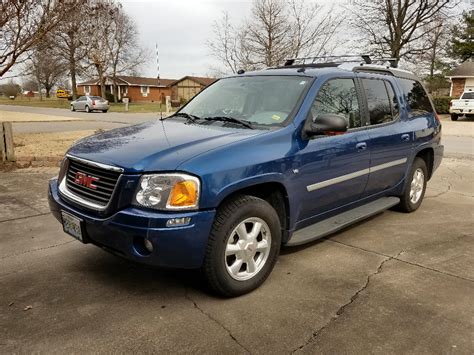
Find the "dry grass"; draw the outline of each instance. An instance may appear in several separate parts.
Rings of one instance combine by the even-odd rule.
[[[67,149],[78,139],[94,134],[94,130],[86,130],[82,131],[63,132],[45,133],[31,133],[15,134],[14,137],[15,153],[17,160],[21,160],[22,157],[55,157],[64,155]]]
[[[80,118],[76,118],[63,116],[55,116],[42,114],[28,113],[22,112],[4,111],[0,110],[0,122],[8,122],[6,121],[13,122],[35,122],[68,121],[74,121],[81,120]]]

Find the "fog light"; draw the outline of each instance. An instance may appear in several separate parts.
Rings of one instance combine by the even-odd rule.
[[[184,217],[180,218],[175,218],[167,220],[166,225],[168,227],[180,226],[187,225],[190,223],[191,219],[190,217]]]
[[[147,251],[151,253],[151,251],[152,253],[154,248],[152,242],[150,240],[146,239],[144,241],[144,245]]]

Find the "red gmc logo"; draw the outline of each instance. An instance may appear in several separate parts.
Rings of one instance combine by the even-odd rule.
[[[83,185],[84,186],[94,190],[98,187],[93,183],[100,180],[99,179],[99,178],[92,176],[86,174],[78,171],[75,175],[75,179],[74,182],[79,185]]]

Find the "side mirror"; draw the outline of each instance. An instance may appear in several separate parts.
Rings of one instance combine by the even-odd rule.
[[[325,113],[316,116],[313,121],[306,124],[304,128],[304,134],[308,137],[319,135],[324,135],[332,133],[339,133],[347,131],[347,122],[344,116],[336,114],[331,114]]]

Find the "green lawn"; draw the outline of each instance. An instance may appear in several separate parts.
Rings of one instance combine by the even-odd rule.
[[[38,98],[16,98],[14,101],[4,97],[0,97],[0,104],[8,105],[27,106],[37,107],[56,108],[66,108],[66,109],[70,107],[70,101],[63,99],[51,98],[49,99],[43,98],[43,100],[39,100]],[[166,106],[159,103],[153,102],[149,103],[129,103],[129,113],[135,113],[160,112],[160,108],[164,112]],[[125,112],[125,105],[121,103],[110,103],[110,112]]]

